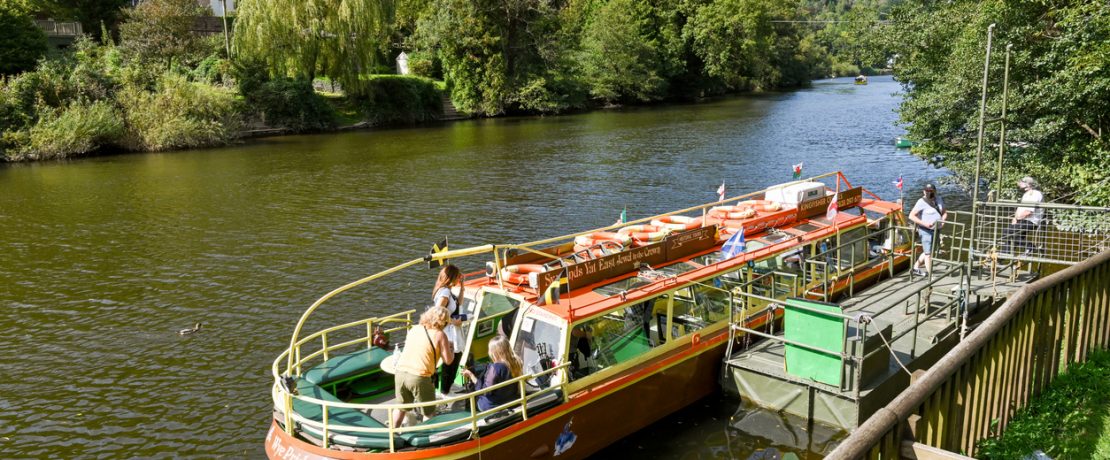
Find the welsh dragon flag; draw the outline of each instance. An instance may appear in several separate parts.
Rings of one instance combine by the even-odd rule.
[[[796,164],[795,163],[792,167],[793,171],[793,179],[798,180],[796,179],[800,179],[802,173],[802,169],[804,162]]]

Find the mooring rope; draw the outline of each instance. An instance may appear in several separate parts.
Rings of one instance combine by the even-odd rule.
[[[892,347],[880,331],[877,335],[881,340],[896,362],[908,375],[912,376],[912,374],[903,364]],[[868,324],[872,323],[872,318],[870,315],[862,314],[857,317],[857,321],[862,324],[864,323]]]

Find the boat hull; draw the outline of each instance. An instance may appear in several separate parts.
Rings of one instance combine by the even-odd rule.
[[[472,458],[493,459],[508,459],[583,458],[716,391],[727,338],[727,329],[721,329],[706,337],[698,337],[697,344],[686,344],[615,378],[585,388],[572,395],[567,402],[505,429],[483,437],[448,446],[390,453],[348,452],[324,449],[285,433],[275,419],[266,438],[266,455],[272,459],[387,459]]]

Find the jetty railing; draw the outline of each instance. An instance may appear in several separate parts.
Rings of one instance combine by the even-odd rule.
[[[1110,247],[1110,208],[1053,203],[1025,203],[1000,201],[978,203],[977,222],[974,230],[975,240],[971,246],[973,255],[979,258],[988,258],[1069,265],[1078,263]],[[1042,216],[1040,222],[1024,232],[1018,232],[1014,216],[1018,208],[1029,208]]]
[[[889,404],[878,411],[848,437],[826,459],[891,458],[910,457],[903,453],[917,445],[975,456],[977,441],[1002,432],[1018,410],[1024,407],[1072,364],[1086,361],[1089,352],[1110,346],[1110,248],[1097,255],[1023,287],[1017,291],[997,310],[929,370],[916,375],[912,384]]]

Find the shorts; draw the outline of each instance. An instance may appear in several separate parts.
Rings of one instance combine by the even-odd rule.
[[[917,230],[920,237],[920,241],[923,248],[923,252],[926,254],[931,254],[932,252],[933,238],[935,233],[935,229],[929,229],[919,226]]]
[[[398,370],[395,375],[396,398],[403,404],[407,404],[415,402],[427,402],[436,400],[435,389],[431,376],[417,376]],[[435,404],[418,408],[427,417],[435,416],[436,408]]]

